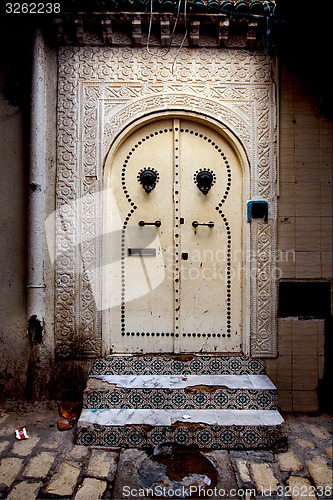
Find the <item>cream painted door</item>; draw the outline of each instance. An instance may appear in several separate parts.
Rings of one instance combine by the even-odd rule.
[[[243,275],[242,252],[242,177],[240,165],[230,145],[212,128],[190,120],[168,119],[153,122],[136,131],[121,144],[110,166],[112,199],[109,215],[113,229],[110,236],[110,251],[113,263],[109,278],[111,299],[110,318],[111,352],[240,352],[242,347],[242,293]]]

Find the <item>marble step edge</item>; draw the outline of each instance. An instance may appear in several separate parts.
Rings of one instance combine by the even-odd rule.
[[[283,418],[277,410],[225,410],[217,409],[173,410],[153,409],[83,409],[78,422],[78,429],[82,428],[89,429],[97,426],[106,427],[124,427],[141,425],[155,427],[171,427],[178,424],[202,424],[210,426],[219,427],[241,426],[244,427],[270,427],[281,426],[283,422]]]
[[[246,356],[229,355],[207,354],[131,354],[113,354],[106,357],[95,360],[91,369],[91,375],[110,374],[131,374],[135,375],[146,374],[221,374],[265,374],[265,369],[263,360]]]
[[[252,375],[247,374],[243,375],[186,375],[186,377],[182,375],[90,375],[88,381],[86,390],[93,389],[97,389],[104,390],[121,388],[132,389],[191,389],[195,390],[200,388],[209,390],[226,389],[269,390],[276,390],[276,387],[267,375]]]

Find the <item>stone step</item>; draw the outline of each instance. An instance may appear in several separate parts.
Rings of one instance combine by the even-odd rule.
[[[208,374],[233,375],[252,374],[254,375],[265,374],[265,370],[263,361],[259,359],[255,359],[245,356],[234,356],[190,354],[182,355],[159,354],[141,355],[124,355],[118,354],[108,356],[105,358],[96,360],[93,365],[91,371],[91,375],[155,375]]]
[[[78,423],[76,443],[86,445],[146,448],[168,443],[215,449],[257,449],[270,447],[282,438],[282,418],[277,410],[277,392],[274,385],[265,374],[263,361],[243,356],[227,356],[208,354],[188,354],[184,355],[162,354],[118,354],[94,361],[84,396],[84,408]]]
[[[173,443],[184,446],[196,446],[200,448],[221,449],[257,449],[270,447],[282,438],[282,427],[283,419],[277,410],[230,410],[200,409],[190,410],[139,409],[135,410],[129,409],[84,409],[79,420],[77,431],[76,443],[81,445],[108,446],[144,448],[157,446],[164,443]]]
[[[277,392],[275,386],[266,375],[186,375],[186,378],[182,375],[91,375],[84,393],[83,407],[96,409],[109,408],[119,408],[138,409],[142,408],[173,409],[198,409],[202,408],[240,410],[277,410]]]

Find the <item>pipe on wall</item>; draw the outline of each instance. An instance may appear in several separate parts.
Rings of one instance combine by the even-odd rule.
[[[45,218],[46,142],[46,48],[42,33],[37,29],[34,39],[32,68],[30,130],[30,147],[28,193],[28,205],[27,272],[27,313],[30,327],[32,322],[35,327],[43,328],[45,315],[45,293],[44,270],[45,232]]]

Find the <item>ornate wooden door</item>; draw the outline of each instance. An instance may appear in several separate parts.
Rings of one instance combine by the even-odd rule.
[[[240,352],[242,348],[242,291],[244,272],[242,245],[242,177],[241,168],[234,152],[225,139],[210,127],[190,120],[176,119],[164,119],[149,124],[137,130],[124,141],[113,158],[111,169],[111,189],[114,202],[110,206],[109,218],[119,221],[119,230],[112,231],[109,238],[114,270],[110,274],[110,324],[111,348],[113,352]]]

